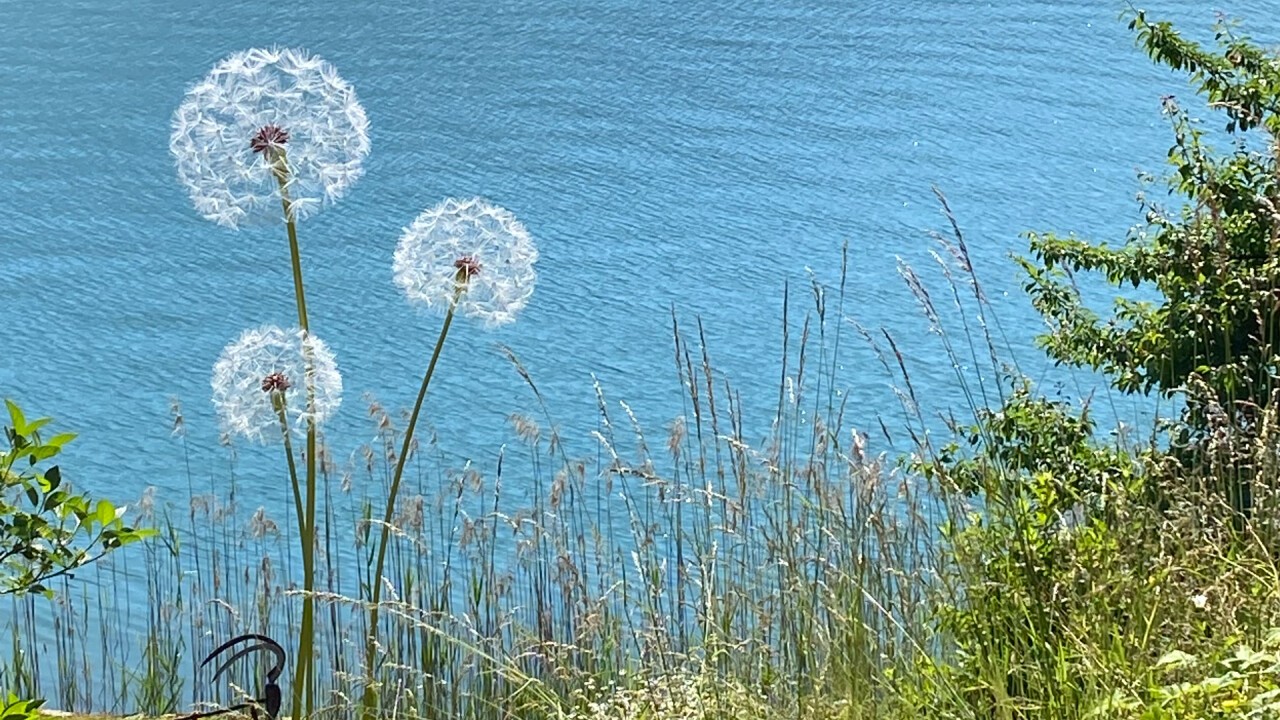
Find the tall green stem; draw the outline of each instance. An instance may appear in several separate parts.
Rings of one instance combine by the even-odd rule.
[[[304,582],[303,587],[303,608],[299,641],[299,665],[295,670],[295,713],[293,717],[299,720],[310,717],[313,709],[312,683],[313,679],[314,615],[314,597],[316,508],[317,438],[314,418],[309,416],[307,426],[306,449],[306,529],[303,540],[306,546],[303,555]],[[304,715],[298,714],[298,701],[304,699],[306,704]],[[308,386],[309,405],[313,406],[314,389]]]
[[[301,269],[300,250],[296,228],[296,223],[288,209],[289,202],[285,185],[281,184],[282,201],[284,205],[286,214],[286,227],[289,241],[295,291],[295,301],[298,309],[299,325],[303,331],[309,332],[309,324]]]
[[[366,649],[366,661],[370,676],[362,697],[363,715],[364,720],[373,720],[377,701],[377,694],[373,677],[375,651],[382,586],[382,577],[392,521],[396,500],[411,447],[417,421],[446,339],[459,300],[466,289],[467,274],[465,270],[460,270],[457,276],[457,289],[447,312],[407,425],[390,488],[381,525],[375,570],[370,579],[372,586]]]
[[[273,395],[272,399],[281,427],[287,465],[293,493],[296,516],[300,519],[304,517],[303,504],[291,439],[286,407],[284,403],[284,395],[282,391],[277,395]]]
[[[314,414],[315,393],[312,375],[312,361],[304,343],[303,349],[306,372],[307,409],[305,514],[300,512],[299,523],[303,565],[303,607],[293,687],[292,717],[297,720],[310,716],[313,706],[313,694],[311,690],[314,640],[314,551],[317,457],[317,435]],[[284,151],[279,150],[275,162],[274,171],[279,187],[289,243],[296,303],[300,328],[309,335],[309,326],[296,225],[288,190],[289,169]]]

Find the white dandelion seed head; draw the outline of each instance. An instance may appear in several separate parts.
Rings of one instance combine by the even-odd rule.
[[[267,134],[270,148],[285,150],[289,172],[287,186],[293,218],[302,219],[340,198],[362,173],[362,162],[369,152],[368,119],[353,90],[328,62],[301,49],[252,49],[231,55],[216,65],[205,78],[189,90],[174,115],[170,145],[181,183],[186,187],[197,211],[205,218],[231,228],[246,224],[284,221],[278,180],[273,170],[274,155],[264,150],[259,133]]]
[[[1208,599],[1207,595],[1203,593],[1200,593],[1192,596],[1191,600],[1192,604],[1198,609],[1205,609],[1208,604]]]
[[[323,341],[299,329],[286,330],[275,326],[265,326],[244,331],[236,341],[226,346],[214,366],[211,383],[213,403],[220,419],[222,433],[238,435],[263,444],[282,439],[279,419],[273,400],[274,393],[282,393],[291,431],[299,435],[305,435],[309,418],[315,420],[317,427],[335,413],[341,403],[342,380],[333,354]],[[308,384],[314,388],[313,406],[308,407]]]
[[[465,275],[466,290],[459,299],[456,312],[479,320],[491,327],[513,322],[517,313],[528,303],[536,281],[534,266],[539,254],[528,232],[513,214],[480,198],[462,199],[449,198],[422,213],[405,229],[394,254],[394,279],[410,301],[440,313],[446,312],[454,300],[460,277]]]

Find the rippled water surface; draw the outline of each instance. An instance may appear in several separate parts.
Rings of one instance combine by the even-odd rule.
[[[198,218],[176,181],[167,147],[170,118],[185,89],[228,53],[258,44],[304,46],[330,60],[356,88],[373,124],[368,172],[345,200],[301,226],[312,324],[337,352],[349,392],[331,434],[336,453],[346,456],[370,435],[362,392],[396,406],[409,405],[440,321],[409,309],[390,282],[390,255],[400,230],[417,212],[447,195],[484,195],[520,215],[541,246],[540,285],[520,321],[495,333],[460,324],[448,348],[427,410],[449,457],[487,463],[510,436],[507,413],[533,410],[535,401],[494,345],[504,342],[523,358],[567,433],[584,441],[595,424],[593,373],[612,398],[628,399],[655,433],[682,410],[671,354],[670,311],[703,318],[715,363],[762,410],[775,399],[783,287],[806,284],[808,267],[822,283],[837,283],[841,244],[850,250],[848,315],[897,331],[921,392],[943,405],[956,398],[950,369],[896,274],[895,256],[927,269],[930,229],[945,227],[929,188],[937,183],[950,197],[1024,370],[1038,377],[1046,368],[1027,342],[1037,327],[1006,254],[1021,248],[1020,231],[1054,229],[1119,240],[1136,220],[1136,169],[1159,170],[1171,139],[1158,107],[1162,93],[1191,94],[1181,80],[1151,66],[1119,18],[1120,2],[691,1],[687,0],[348,2],[9,0],[0,4],[0,282],[4,324],[0,392],[82,434],[64,465],[83,487],[124,501],[151,487],[181,506],[189,490],[182,447],[170,437],[170,397],[184,401],[194,478],[216,485],[226,466],[207,392],[211,363],[243,327],[294,318],[285,240],[278,227],[232,232]],[[851,343],[844,368],[855,422],[868,427],[896,404],[870,354]],[[276,449],[240,448],[240,472],[264,504],[284,513],[288,496]],[[1280,41],[1280,7],[1272,0],[1228,4],[1264,42]],[[1152,6],[1205,38],[1213,13],[1176,1]]]

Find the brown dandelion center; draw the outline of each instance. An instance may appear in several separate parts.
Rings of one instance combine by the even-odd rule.
[[[481,264],[474,256],[466,255],[455,260],[454,266],[461,272],[458,274],[465,274],[465,279],[469,279],[479,273],[482,268]]]
[[[257,132],[251,140],[250,146],[254,153],[264,153],[282,150],[289,138],[289,132],[277,125],[266,125]]]
[[[292,386],[286,376],[280,372],[273,372],[262,379],[261,390],[266,393],[283,392]]]

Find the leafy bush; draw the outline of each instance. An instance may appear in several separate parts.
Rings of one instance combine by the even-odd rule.
[[[102,558],[109,551],[140,540],[154,531],[130,528],[122,520],[124,510],[103,499],[95,501],[74,491],[64,482],[59,465],[43,465],[61,452],[64,446],[76,437],[71,433],[57,433],[44,440],[39,432],[52,422],[48,417],[28,420],[16,402],[6,400],[10,422],[4,427],[8,448],[0,453],[0,554],[0,593],[50,592],[46,583]]]
[[[1280,194],[1275,153],[1249,147],[1249,130],[1265,129],[1264,141],[1274,148],[1280,136],[1280,64],[1221,21],[1216,29],[1217,53],[1182,37],[1167,23],[1152,23],[1139,11],[1129,25],[1154,61],[1188,74],[1199,93],[1227,117],[1225,129],[1235,148],[1228,154],[1215,154],[1207,143],[1205,130],[1171,96],[1164,99],[1164,112],[1172,121],[1175,141],[1169,152],[1171,207],[1143,198],[1147,226],[1134,230],[1119,247],[1051,234],[1030,234],[1032,259],[1022,259],[1032,302],[1052,328],[1041,340],[1051,357],[1060,362],[1101,370],[1124,392],[1182,393],[1195,377],[1212,389],[1211,397],[1245,412],[1246,402],[1263,407],[1271,400],[1280,328],[1277,300],[1280,284]],[[1148,286],[1161,294],[1155,303],[1116,298],[1112,314],[1104,319],[1086,306],[1071,276],[1081,270],[1101,273],[1112,286]],[[1192,413],[1189,419],[1196,424],[1204,419]]]
[[[1214,111],[1225,115],[1224,131],[1232,146],[1231,152],[1214,152],[1204,127],[1168,95],[1163,101],[1164,114],[1171,119],[1174,141],[1169,151],[1168,205],[1143,196],[1146,224],[1131,231],[1119,247],[1051,234],[1030,234],[1032,257],[1020,261],[1028,276],[1026,291],[1051,330],[1039,339],[1051,358],[1061,363],[1102,371],[1119,391],[1180,396],[1186,409],[1172,437],[1173,448],[1192,473],[1203,468],[1216,431],[1224,427],[1246,446],[1259,429],[1259,413],[1277,397],[1276,377],[1280,370],[1280,180],[1280,62],[1221,20],[1215,28],[1215,50],[1182,37],[1168,22],[1153,22],[1137,11],[1129,25],[1154,61],[1185,74]],[[1156,291],[1158,299],[1149,302],[1118,296],[1109,315],[1101,315],[1086,304],[1074,276],[1082,271],[1099,274],[1117,290],[1127,284]],[[1243,514],[1252,508],[1253,466],[1236,456],[1225,476],[1217,467],[1212,479]]]
[[[1183,411],[1154,429],[1145,445],[1097,436],[1088,406],[1044,398],[1019,379],[997,408],[978,410],[973,426],[959,429],[959,441],[925,456],[916,464],[952,502],[944,533],[942,585],[934,613],[948,656],[940,671],[966,691],[967,713],[983,717],[1083,717],[1103,706],[1135,718],[1276,717],[1275,657],[1245,651],[1217,658],[1225,638],[1243,639],[1275,620],[1277,500],[1280,376],[1280,63],[1221,21],[1211,50],[1136,11],[1130,25],[1152,60],[1189,75],[1195,89],[1226,117],[1224,131],[1234,147],[1223,155],[1209,148],[1207,132],[1170,96],[1162,102],[1175,136],[1169,154],[1171,207],[1143,196],[1145,223],[1117,246],[1050,234],[1030,234],[1031,257],[1020,259],[1030,300],[1050,326],[1039,342],[1057,363],[1098,371],[1120,392],[1178,397]],[[1117,292],[1126,285],[1148,290],[1151,301],[1118,296],[1108,314],[1089,307],[1080,274],[1097,273]],[[1167,685],[1158,679],[1192,654],[1212,659],[1212,669]],[[1203,613],[1207,586],[1215,589],[1212,621]]]

